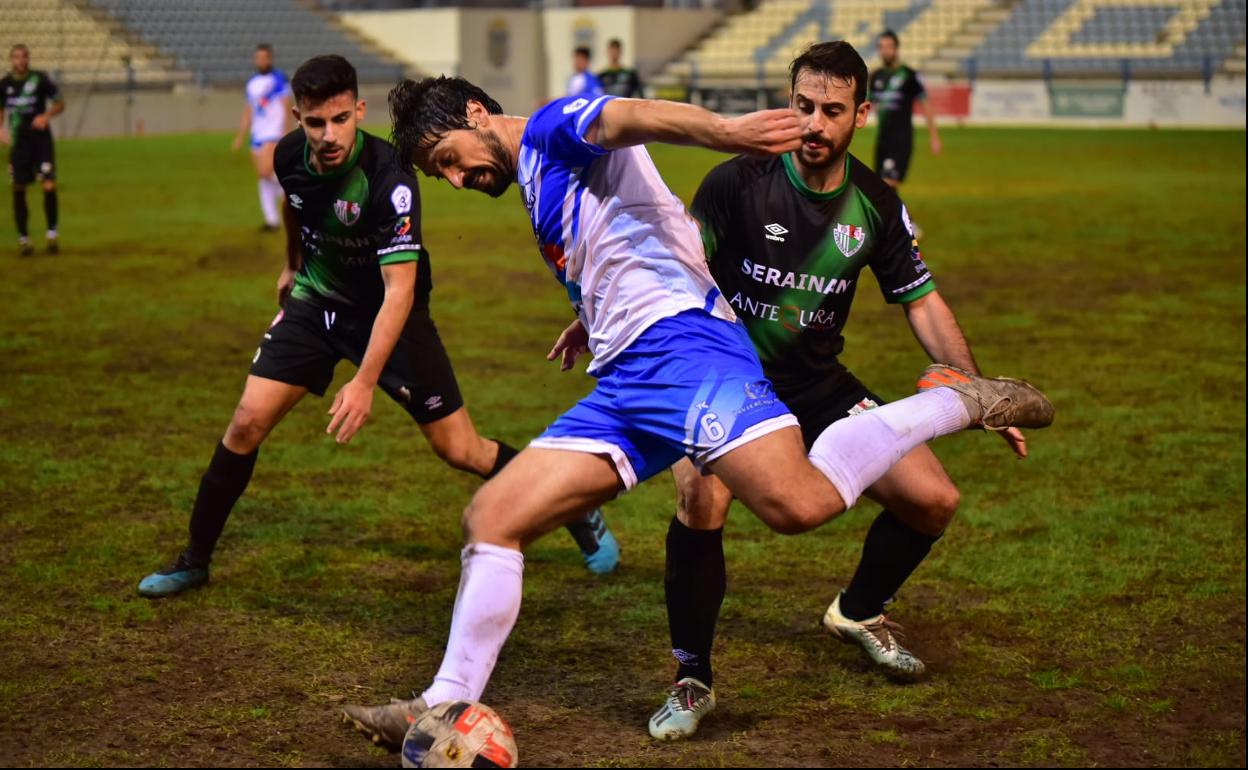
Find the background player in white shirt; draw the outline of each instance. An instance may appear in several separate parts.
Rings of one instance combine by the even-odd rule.
[[[252,157],[257,173],[260,203],[264,219],[263,231],[276,231],[281,227],[280,208],[283,198],[282,189],[274,173],[273,161],[276,144],[287,132],[290,113],[290,87],[286,75],[273,67],[273,48],[267,44],[261,44],[256,47],[253,60],[257,71],[245,85],[246,101],[239,130],[234,139],[232,149],[238,152],[249,132]]]

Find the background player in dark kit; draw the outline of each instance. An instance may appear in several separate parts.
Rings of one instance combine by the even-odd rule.
[[[430,273],[428,252],[422,247],[417,179],[401,169],[389,144],[358,129],[365,113],[352,65],[340,56],[320,56],[303,63],[292,80],[298,128],[282,139],[275,152],[275,170],[285,192],[288,262],[277,283],[278,300],[282,307],[257,350],[240,403],[202,481],[191,517],[189,545],[173,565],[142,580],[138,591],[148,597],[164,597],[206,582],[212,554],[230,511],[250,481],[261,442],[308,391],[322,396],[332,380],[335,365],[345,357],[360,369],[334,396],[327,432],[346,444],[370,416],[374,389],[378,387],[412,415],[437,454],[452,467],[492,478],[517,452],[508,445],[479,437],[463,404],[451,365],[429,313]],[[587,524],[594,556],[601,550],[592,525]]]
[[[635,69],[626,67],[622,64],[622,42],[618,39],[611,39],[607,46],[609,65],[597,75],[606,94],[631,98],[642,98],[642,86]]]
[[[49,254],[58,252],[58,202],[53,141],[50,120],[64,110],[64,101],[57,86],[45,72],[30,69],[30,50],[23,44],[16,44],[10,51],[11,71],[0,83],[0,93],[4,95],[3,109],[5,121],[0,122],[0,143],[10,143],[9,170],[12,183],[14,219],[19,238],[19,254],[29,256],[33,251],[28,231],[28,211],[25,188],[38,178],[44,190],[44,209],[47,227],[47,247]]]
[[[911,232],[907,211],[895,192],[848,152],[855,128],[864,127],[871,104],[865,101],[867,66],[848,43],[815,44],[792,63],[793,107],[803,123],[803,142],[799,151],[768,160],[741,156],[716,166],[701,184],[690,209],[700,224],[712,275],[746,327],[778,395],[798,417],[807,446],[830,424],[884,403],[837,360],[845,342],[842,335],[862,268],[872,269],[888,302],[901,305],[917,339],[932,359],[976,372],[976,362],[952,312],[940,297]],[[959,493],[930,449],[920,445],[866,492],[885,507],[869,531],[858,570],[848,588],[830,606],[823,622],[839,638],[859,645],[888,673],[904,679],[923,675],[924,664],[898,644],[883,606],[920,563],[951,520],[958,503]],[[726,586],[721,532],[732,496],[721,482],[683,462],[674,467],[681,502],[668,532],[666,586],[673,649],[680,666],[667,702],[650,720],[655,738],[688,737],[714,705],[710,656],[715,623]],[[1003,435],[1020,456],[1027,454],[1023,435],[1013,428]]]

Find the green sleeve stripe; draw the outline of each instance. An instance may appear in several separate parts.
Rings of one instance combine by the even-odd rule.
[[[920,284],[920,285],[901,294],[888,297],[887,302],[891,304],[904,303],[912,302],[936,290],[936,283],[934,279],[929,276],[927,280]]]
[[[378,264],[384,266],[384,265],[395,264],[420,260],[424,254],[423,248],[418,245],[407,245],[400,247],[395,247],[388,249],[384,249],[378,252],[379,256]]]

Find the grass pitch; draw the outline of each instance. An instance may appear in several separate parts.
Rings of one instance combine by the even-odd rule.
[[[651,765],[1244,765],[1245,643],[1245,150],[1243,133],[948,129],[942,157],[918,156],[904,198],[927,234],[923,252],[986,370],[1031,378],[1058,403],[1057,425],[1031,436],[1032,458],[1019,463],[994,436],[962,434],[934,445],[964,495],[958,519],[902,593],[894,612],[933,675],[917,686],[892,685],[818,627],[822,610],[851,574],[874,509],[867,503],[811,535],[781,539],[737,509],[725,535],[730,579],[716,650],[719,709],[692,743],[655,745],[644,727],[672,673],[662,600],[663,538],[675,502],[669,478],[660,476],[607,509],[624,551],[624,568],[606,580],[587,576],[567,535],[551,535],[529,551],[524,610],[485,698],[513,723],[524,764]],[[381,700],[425,684],[439,663],[458,577],[459,512],[479,482],[441,466],[403,413],[379,395],[372,420],[347,449],[324,436],[329,399],[305,401],[263,447],[254,480],[227,527],[208,588],[162,603],[138,598],[134,584],[180,550],[196,485],[237,399],[253,350],[272,315],[282,238],[257,234],[256,186],[246,157],[228,155],[225,135],[59,143],[64,254],[21,261],[5,252],[0,311],[0,756],[8,764],[395,765],[334,720],[342,702]],[[560,374],[542,358],[570,313],[534,249],[530,227],[513,193],[500,202],[424,183],[424,237],[434,257],[434,310],[476,423],[483,432],[521,445],[592,387],[584,374]],[[864,276],[844,358],[861,378],[887,398],[905,395],[925,361],[899,310],[886,306]],[[673,189],[688,201],[715,154],[661,147],[654,154]],[[38,193],[30,193],[35,233],[42,227]],[[15,242],[5,213],[0,244]],[[855,148],[870,158],[869,134]]]

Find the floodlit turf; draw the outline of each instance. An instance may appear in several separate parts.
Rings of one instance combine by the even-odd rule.
[[[933,675],[921,685],[894,686],[819,628],[821,612],[850,575],[875,508],[867,503],[813,534],[783,539],[735,509],[726,536],[730,582],[716,650],[719,709],[692,743],[655,745],[644,727],[673,671],[662,601],[663,539],[675,500],[664,475],[606,509],[625,554],[619,574],[593,579],[563,532],[544,539],[528,553],[524,609],[485,698],[513,724],[526,765],[1036,764],[1244,764],[1245,498],[1245,145],[1243,133],[946,129],[944,156],[918,155],[905,197],[926,234],[924,254],[987,370],[1033,379],[1057,402],[1057,425],[1031,436],[1032,458],[1017,462],[997,437],[968,433],[935,444],[964,497],[958,519],[900,596],[894,613]],[[272,316],[282,238],[261,233],[250,164],[215,135],[58,143],[64,254],[17,259],[7,201],[0,219],[0,589],[0,759],[8,764],[397,765],[334,720],[341,703],[382,701],[428,683],[439,661],[458,579],[459,513],[479,482],[441,466],[403,413],[379,394],[372,420],[348,449],[324,436],[328,399],[304,402],[264,445],[253,483],[225,531],[209,588],[156,603],[135,596],[136,581],[180,550],[197,481],[228,419],[259,337]],[[538,256],[521,204],[424,183],[424,237],[434,257],[434,310],[476,422],[483,432],[521,444],[592,387],[584,374],[561,374],[542,358],[571,312]],[[864,278],[844,360],[884,396],[904,396],[925,362],[898,309],[884,306],[872,279]],[[654,155],[676,192],[687,200],[716,155],[661,147]],[[41,232],[40,196],[30,193],[34,231]]]

